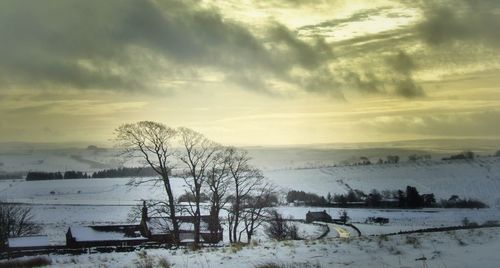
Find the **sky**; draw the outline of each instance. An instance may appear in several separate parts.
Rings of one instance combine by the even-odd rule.
[[[281,0],[254,1],[248,0],[201,1],[71,0],[2,0],[0,4],[0,142],[81,142],[109,144],[118,125],[144,120],[157,121],[172,127],[190,127],[221,143],[237,145],[275,145],[374,142],[417,139],[500,138],[500,1],[377,1],[327,0],[319,1]]]

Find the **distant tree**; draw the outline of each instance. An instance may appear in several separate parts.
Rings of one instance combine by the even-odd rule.
[[[456,195],[452,195],[448,200],[441,200],[440,205],[441,203],[441,207],[448,208],[487,208],[488,206],[484,203],[478,200],[474,199],[462,199]]]
[[[357,194],[353,190],[349,190],[346,197],[347,202],[355,202],[359,201]]]
[[[399,162],[399,158],[400,159],[398,155],[390,155],[388,156],[387,157],[387,163],[391,164],[395,164]]]
[[[347,210],[342,210],[340,211],[339,212],[339,218],[342,223],[346,224],[350,219],[350,217],[348,215]]]
[[[445,158],[441,158],[444,160],[471,160],[475,158],[475,154],[471,151],[464,151],[464,152],[454,155],[449,156],[451,157]]]
[[[40,227],[33,223],[33,215],[30,207],[18,205],[8,204],[0,201],[0,248],[4,247],[9,237],[14,237],[26,235],[35,234],[40,231]]]
[[[415,187],[407,186],[406,191],[406,206],[409,208],[415,208],[422,207],[423,202],[422,198]]]
[[[398,207],[400,208],[404,208],[406,205],[406,196],[405,192],[401,191],[403,190],[399,190],[397,191],[397,195],[396,197],[398,201]]]
[[[333,202],[333,197],[329,191],[327,195],[327,200],[328,204],[334,203]]]
[[[494,156],[496,157],[500,157],[500,150],[499,150],[495,152]]]
[[[422,195],[421,195],[423,203],[422,205],[425,207],[434,207],[436,204],[436,200],[434,194],[424,194]]]
[[[382,196],[377,190],[373,189],[367,197],[365,201],[367,207],[379,207],[381,203],[382,199]]]
[[[345,206],[347,203],[347,199],[345,195],[339,194],[335,194],[333,198],[335,203],[337,203],[341,206]]]

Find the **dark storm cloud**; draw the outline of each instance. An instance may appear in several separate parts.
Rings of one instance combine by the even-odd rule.
[[[53,1],[1,1],[0,6],[0,58],[1,80],[10,84],[26,84],[37,88],[44,83],[59,85],[67,85],[77,88],[140,89],[149,88],[148,81],[152,74],[169,74],[170,69],[160,65],[155,56],[164,57],[169,63],[181,68],[212,66],[223,69],[232,69],[239,67],[279,70],[280,66],[276,63],[258,40],[244,28],[238,25],[224,22],[220,15],[209,10],[203,10],[190,5],[186,2],[164,2],[162,7],[147,1]]]
[[[289,71],[296,66],[313,70],[323,67],[332,57],[330,47],[320,38],[315,38],[311,44],[298,39],[295,33],[279,23],[272,23],[265,32],[265,37],[258,38],[240,24],[225,19],[215,10],[200,8],[196,2],[162,1],[158,2],[126,0],[106,1],[70,1],[22,1],[1,1],[0,6],[0,72],[0,81],[5,85],[26,85],[33,88],[59,86],[83,89],[88,88],[119,90],[142,90],[155,88],[154,80],[197,79],[178,73],[177,69],[192,69],[194,74],[198,68],[210,68],[225,74],[227,80],[257,91],[269,90],[265,79],[272,78],[296,84],[295,79],[289,75]]]
[[[424,96],[425,94],[422,88],[414,81],[412,72],[417,68],[412,58],[408,54],[403,51],[399,51],[396,55],[388,59],[388,63],[391,67],[394,73],[396,74],[393,79],[393,82],[395,89],[396,94],[408,98],[412,98]]]
[[[88,1],[65,0],[29,1],[24,0],[0,2],[0,85],[7,87],[43,88],[49,87],[138,91],[177,88],[168,81],[201,81],[208,70],[222,75],[224,81],[246,89],[273,94],[273,80],[311,92],[342,97],[342,91],[354,89],[364,93],[391,94],[412,98],[426,95],[414,78],[416,65],[412,59],[417,55],[396,52],[421,39],[433,46],[462,41],[481,40],[489,44],[498,44],[499,37],[495,34],[500,25],[494,2],[482,2],[479,6],[463,2],[455,9],[442,5],[418,4],[424,11],[424,20],[417,25],[380,33],[371,34],[329,44],[324,39],[325,28],[333,29],[353,22],[367,20],[373,17],[400,17],[405,15],[386,7],[360,11],[345,19],[328,20],[314,25],[305,26],[295,31],[277,22],[269,22],[257,35],[246,26],[226,18],[217,10],[204,8],[196,1],[136,1],[132,0]],[[355,59],[362,58],[368,60],[370,68],[348,65],[331,67],[339,57]]]
[[[500,45],[500,35],[497,33],[500,28],[500,1],[452,1],[450,2],[440,2],[437,4],[424,3],[423,7],[425,19],[417,28],[423,39],[428,43],[432,45],[449,44],[458,41],[470,41],[476,43],[482,42],[492,44],[496,46]]]

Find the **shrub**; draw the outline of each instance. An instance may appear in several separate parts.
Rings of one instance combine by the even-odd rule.
[[[298,235],[298,230],[297,226],[293,224],[289,224],[283,217],[283,216],[276,211],[272,211],[271,214],[268,226],[265,230],[265,232],[270,238],[275,239],[279,241],[286,240],[296,240],[300,239]]]
[[[153,258],[149,256],[145,250],[140,250],[142,251],[137,252],[138,258],[136,262],[136,267],[143,268],[150,268],[154,267],[154,263]]]
[[[406,236],[406,243],[412,245],[413,245],[414,248],[419,248],[420,246],[420,242],[417,237],[410,236]]]
[[[166,268],[170,268],[172,266],[170,262],[168,261],[169,260],[163,257],[159,257],[158,264],[159,267]]]

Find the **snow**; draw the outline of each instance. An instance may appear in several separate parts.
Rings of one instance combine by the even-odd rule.
[[[256,232],[253,239],[259,243],[238,250],[227,247],[216,249],[204,249],[200,252],[185,250],[174,251],[161,249],[147,250],[147,254],[157,261],[161,258],[166,258],[178,267],[250,267],[268,261],[307,263],[312,265],[319,263],[323,267],[351,266],[356,267],[422,267],[415,259],[426,255],[430,267],[498,267],[500,256],[495,252],[500,246],[500,229],[491,228],[472,231],[461,231],[427,234],[390,236],[383,239],[371,236],[425,228],[461,225],[464,217],[479,224],[489,221],[500,221],[500,158],[479,158],[473,161],[434,161],[380,165],[285,169],[270,168],[263,171],[271,181],[285,190],[290,189],[302,190],[323,195],[347,192],[350,188],[367,192],[372,189],[385,190],[405,189],[407,185],[416,186],[420,193],[434,193],[438,200],[456,194],[463,198],[478,198],[491,206],[486,209],[363,209],[351,208],[345,209],[352,221],[361,231],[364,237],[359,238],[354,230],[345,226],[330,226],[342,228],[351,234],[349,239],[340,239],[334,227],[325,239],[316,240],[325,230],[321,226],[296,222],[300,236],[308,240],[280,242],[270,240],[260,227]],[[97,240],[124,240],[123,233],[97,231],[88,226],[126,223],[131,209],[143,199],[164,199],[163,187],[154,186],[152,182],[133,187],[127,185],[128,179],[113,178],[111,179],[42,181],[6,180],[0,181],[0,195],[2,200],[25,203],[32,207],[35,222],[42,226],[48,244],[65,244],[65,231],[72,226],[82,241]],[[88,152],[81,152],[79,159],[60,152],[48,155],[40,165],[40,155],[33,153],[26,157],[22,155],[2,160],[5,170],[14,170],[18,167],[50,171],[71,169],[82,170],[91,169],[87,160],[112,165],[104,155],[94,155]],[[61,256],[51,255],[54,267],[69,266],[94,267],[99,266],[116,267],[133,266],[142,259],[135,253],[107,253],[75,256]],[[325,211],[337,219],[341,209],[331,208],[282,206],[275,208],[287,218],[304,219],[307,211]],[[185,186],[182,179],[173,178],[172,182],[175,195],[184,194]],[[367,217],[386,217],[390,223],[383,225],[364,223]],[[228,245],[228,228],[223,220],[224,241],[220,246]],[[407,242],[408,237],[416,237],[420,243],[417,247]]]
[[[451,232],[429,233],[380,237],[364,237],[338,238],[331,236],[318,240],[290,241],[279,242],[273,241],[259,243],[247,246],[241,249],[228,247],[216,248],[204,248],[198,251],[193,251],[186,249],[177,250],[159,249],[149,249],[141,252],[85,254],[81,255],[52,255],[48,256],[52,261],[51,267],[64,267],[68,266],[89,267],[133,267],[145,263],[146,259],[151,260],[154,267],[159,266],[160,260],[167,260],[175,267],[240,267],[245,268],[269,262],[284,264],[296,263],[309,267],[316,265],[323,267],[422,267],[423,263],[415,260],[425,256],[427,267],[498,267],[500,257],[497,251],[500,247],[500,228],[486,228],[474,230],[463,230]]]
[[[50,245],[49,241],[48,236],[44,235],[40,235],[36,236],[31,236],[21,237],[9,238],[8,241],[9,248],[13,248],[32,247],[41,247],[48,246]]]
[[[479,158],[473,161],[432,161],[411,163],[405,162],[397,164],[387,164],[363,166],[349,166],[306,169],[278,170],[265,172],[266,176],[276,184],[286,189],[293,189],[316,193],[325,196],[330,192],[331,194],[347,192],[350,188],[362,190],[366,193],[375,188],[379,191],[405,189],[408,185],[416,187],[420,193],[434,193],[437,199],[447,199],[452,195],[458,195],[463,198],[476,198],[492,206],[500,206],[500,164],[500,157]]]

